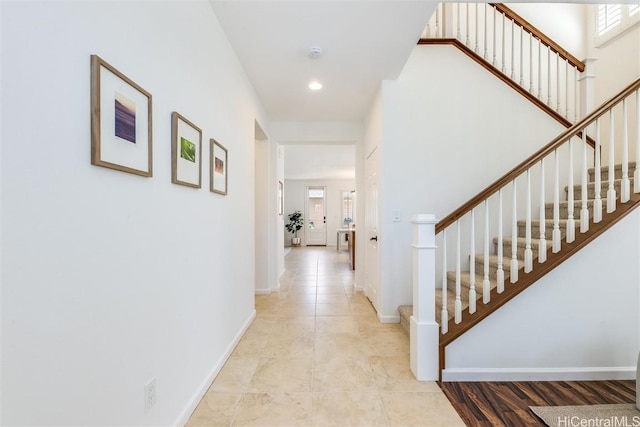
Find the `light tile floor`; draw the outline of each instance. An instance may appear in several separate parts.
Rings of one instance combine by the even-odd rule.
[[[256,297],[257,316],[189,420],[187,426],[364,426],[391,426],[452,427],[465,425],[438,386],[432,382],[417,382],[409,368],[409,340],[398,324],[380,324],[368,299],[353,288],[354,276],[349,267],[347,252],[336,253],[335,248],[294,248],[286,257],[286,272],[281,282],[281,292]]]

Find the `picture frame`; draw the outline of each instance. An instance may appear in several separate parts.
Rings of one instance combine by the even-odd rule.
[[[283,215],[284,205],[283,189],[283,185],[282,181],[278,181],[278,215]]]
[[[146,177],[151,177],[153,173],[152,132],[152,95],[97,55],[91,55],[91,164]]]
[[[201,188],[202,163],[202,130],[197,126],[180,114],[174,111],[171,116],[172,124],[172,183],[186,186],[194,188]]]
[[[210,191],[217,194],[226,195],[228,194],[228,150],[214,139],[210,139]]]

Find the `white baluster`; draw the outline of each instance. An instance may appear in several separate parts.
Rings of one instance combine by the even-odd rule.
[[[506,74],[505,60],[506,44],[506,22],[507,20],[505,15],[501,13],[502,21],[502,49],[501,54],[502,58],[501,73]]]
[[[518,234],[517,217],[517,194],[516,181],[514,178],[513,183],[513,195],[512,212],[513,216],[512,221],[512,234],[511,238],[512,240],[511,244],[512,254],[510,269],[510,282],[513,283],[517,282],[518,278],[518,270],[517,247]]]
[[[547,244],[545,235],[546,231],[546,204],[545,189],[546,185],[545,180],[545,173],[544,158],[540,161],[541,175],[540,198],[540,207],[539,230],[540,234],[539,238],[538,259],[538,263],[544,263],[547,259]]]
[[[523,76],[524,72],[523,59],[524,54],[523,50],[524,42],[524,28],[520,27],[520,68],[519,66],[520,79],[519,83],[521,87],[524,87],[524,81]]]
[[[489,7],[487,4],[484,4],[484,41],[483,39],[484,47],[484,59],[487,60],[488,58],[488,26],[487,11]]]
[[[466,3],[466,37],[465,44],[468,48],[470,44],[469,33],[470,35],[469,26],[469,10],[470,6],[469,3]]]
[[[440,34],[440,21],[439,17],[440,13],[440,8],[442,4],[442,3],[436,8],[436,13],[435,15],[436,19],[435,24],[435,37],[438,38]]]
[[[530,57],[529,59],[530,63],[529,72],[529,93],[533,93],[534,89],[533,84],[533,66],[534,62],[533,57],[533,38],[534,40],[533,34],[529,34],[530,45],[529,48]]]
[[[504,280],[503,257],[503,198],[502,189],[500,189],[498,195],[499,193],[498,210],[498,235],[497,258],[497,262],[498,262],[496,275],[497,279],[497,287],[498,293],[502,293],[504,290]]]
[[[561,99],[560,90],[560,56],[557,52],[555,56],[556,60],[556,112],[560,113],[560,97]]]
[[[493,41],[492,39],[493,47],[493,59],[492,64],[495,68],[496,66],[496,41],[497,37],[496,32],[497,32],[496,28],[497,22],[497,12],[494,7],[493,9],[492,7],[493,19]]]
[[[489,272],[490,268],[489,263],[489,250],[490,244],[489,221],[489,209],[488,200],[485,200],[485,214],[484,247],[484,266],[483,289],[483,303],[486,304],[490,302],[490,285]]]
[[[461,238],[460,233],[460,220],[457,220],[456,223],[457,231],[456,254],[456,274],[455,291],[456,295],[455,304],[455,311],[454,320],[457,325],[462,321],[462,313],[461,290],[461,265],[460,267],[461,260],[461,256],[460,252],[461,248],[460,241]]]
[[[577,123],[578,119],[578,109],[579,89],[578,70],[577,68],[574,68],[574,123]]]
[[[547,105],[551,106],[551,61],[551,48],[547,46],[547,65],[548,69],[547,72],[548,76],[547,87]]]
[[[443,334],[448,333],[448,317],[449,319],[448,310],[448,296],[447,267],[447,241],[446,228],[443,232],[442,262],[442,299],[441,322],[441,330]]]
[[[569,119],[569,62],[567,58],[565,61],[565,117],[568,121]]]
[[[526,173],[527,183],[526,206],[526,219],[525,240],[524,265],[524,269],[525,273],[529,273],[533,268],[533,255],[531,241],[532,240],[531,231],[531,173],[530,175],[531,169],[529,168]]]
[[[515,81],[515,21],[511,19],[511,68],[512,66],[511,73],[511,79]]]
[[[610,126],[609,149],[608,183],[607,200],[607,214],[616,211],[616,203],[617,193],[614,186],[615,176],[615,141],[614,122],[613,107],[609,111]]]
[[[594,166],[595,171],[594,189],[595,194],[594,203],[594,223],[599,223],[602,219],[603,209],[601,195],[601,151],[600,128],[600,119],[596,119],[596,138]]]
[[[461,5],[462,4],[458,3],[455,5],[456,9],[456,28],[457,28],[456,32],[456,36],[457,40],[461,40],[460,18],[460,9]]]
[[[587,153],[588,149],[587,140],[587,128],[582,129],[582,169],[581,192],[581,198],[582,204],[580,216],[580,232],[585,234],[589,229],[589,221],[588,198],[588,174]]]
[[[575,230],[574,207],[574,180],[573,173],[574,175],[573,156],[573,138],[570,138],[568,142],[569,169],[568,178],[568,193],[567,197],[568,209],[568,217],[566,227],[566,239],[567,243],[572,243],[575,239]]]
[[[478,29],[479,25],[478,10],[478,3],[475,3],[475,45],[474,52],[477,53],[479,52],[479,48],[478,44],[479,40],[479,35]]]
[[[630,184],[628,166],[629,161],[628,154],[628,129],[627,106],[627,97],[623,101],[623,134],[622,157],[622,165],[621,196],[621,203],[627,203],[630,199]]]
[[[538,96],[537,94],[538,99],[542,100],[542,79],[541,81],[542,75],[542,44],[540,40],[538,40]]]
[[[638,116],[636,120],[636,147],[635,151],[636,153],[635,157],[636,161],[634,175],[634,193],[640,193],[640,90],[636,90],[635,94],[636,98],[636,112]]]
[[[559,252],[561,248],[561,232],[559,226],[559,161],[558,152],[557,148],[554,152],[555,171],[554,182],[554,222],[552,236],[552,252],[555,253]]]
[[[471,214],[470,239],[470,273],[469,296],[469,313],[471,314],[475,313],[476,309],[476,298],[475,267],[475,209],[471,209]]]

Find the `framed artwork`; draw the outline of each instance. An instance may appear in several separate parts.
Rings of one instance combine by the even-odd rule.
[[[278,181],[278,215],[283,215],[283,207],[284,209],[283,202],[284,204],[283,195],[283,185],[282,181]]]
[[[202,163],[201,159],[202,149],[202,130],[177,112],[172,112],[172,183],[183,185],[195,188],[201,188],[201,177]]]
[[[226,195],[228,187],[228,153],[226,148],[213,139],[210,139],[210,191],[219,194]]]
[[[147,177],[152,177],[152,95],[96,55],[91,55],[91,164]]]

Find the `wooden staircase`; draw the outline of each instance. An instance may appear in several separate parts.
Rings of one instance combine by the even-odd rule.
[[[566,236],[569,209],[567,200],[560,202],[559,207],[560,219],[559,224],[562,237],[561,251],[556,254],[552,254],[551,232],[554,226],[554,219],[549,219],[545,221],[548,262],[550,257],[557,258],[561,257],[567,259],[561,254],[568,254],[569,250],[574,248],[576,242],[587,238],[591,240],[604,231],[603,225],[608,224],[612,225],[637,206],[640,201],[640,194],[633,194],[629,202],[621,204],[618,196],[617,203],[620,207],[616,212],[597,224],[593,222],[593,211],[595,195],[595,171],[591,167],[589,174],[588,204],[590,223],[589,231],[581,236],[579,219],[575,220],[575,229],[576,241],[567,245]],[[534,267],[531,273],[525,274],[523,269],[526,244],[526,220],[518,220],[517,251],[518,264],[520,267],[518,285],[519,292],[527,287],[521,285],[524,280],[533,283],[532,278],[539,279],[543,275],[537,275],[535,271],[541,271],[542,264],[537,261],[540,231],[539,221],[533,221],[531,229],[532,235],[531,245],[534,259]],[[477,305],[479,312],[482,305],[482,285],[484,278],[484,254],[474,255],[476,271],[475,278]],[[471,275],[468,270],[460,273],[462,307],[465,319],[471,317],[469,310],[469,293],[471,286]],[[498,268],[499,260],[497,254],[498,237],[493,237],[493,254],[489,256],[491,293],[498,297],[496,272]],[[454,318],[456,271],[447,271],[448,293],[447,304],[450,321]],[[509,282],[511,265],[512,237],[503,237],[503,254],[510,254],[502,258],[506,287]],[[412,305],[403,305],[398,308],[403,328],[409,334],[409,319],[414,311]],[[577,184],[574,188],[574,217],[578,217],[582,206],[580,198],[582,187]],[[436,289],[436,321],[441,324],[442,300],[442,289]],[[601,169],[601,195],[606,194],[608,187],[608,166]],[[615,166],[615,187],[619,196],[622,173],[621,164]],[[453,341],[449,334],[465,328],[459,324],[450,327],[450,332],[442,336],[446,343]],[[545,218],[553,218],[554,202],[548,202],[545,206]],[[636,166],[636,162],[629,162],[629,174],[632,176]],[[490,305],[498,302],[492,296]],[[563,192],[568,193],[566,186]],[[496,311],[490,309],[481,311]],[[475,319],[474,324],[480,321]],[[631,184],[633,188],[633,178]]]

